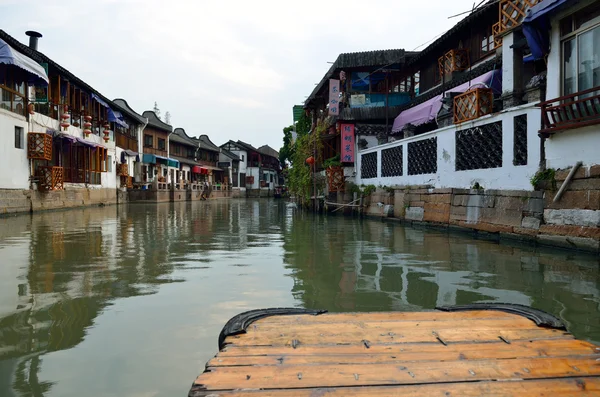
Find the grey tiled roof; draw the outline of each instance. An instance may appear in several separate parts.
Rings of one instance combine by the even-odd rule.
[[[162,130],[170,133],[171,132],[173,131],[173,127],[170,125],[165,123],[161,120],[158,117],[154,112],[155,111],[145,111],[142,116],[148,118],[148,125]]]

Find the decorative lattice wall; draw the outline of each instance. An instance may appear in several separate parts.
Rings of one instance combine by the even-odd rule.
[[[435,137],[419,141],[408,143],[408,175],[432,174],[437,172],[437,137]]]
[[[502,167],[502,156],[503,152],[502,141],[502,122],[497,122],[472,128],[456,131],[456,171],[495,168]]]

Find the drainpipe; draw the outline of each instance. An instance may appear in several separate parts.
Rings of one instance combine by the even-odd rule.
[[[556,203],[559,201],[562,196],[562,195],[571,181],[579,167],[581,167],[582,163],[581,161],[578,161],[572,168],[567,177],[561,186],[554,199],[553,202]]]
[[[141,174],[143,159],[143,141],[144,131],[148,124],[148,120],[149,119],[145,118],[145,121],[138,135],[138,153],[140,153],[140,161],[139,168],[140,172],[139,173]],[[139,182],[143,182],[143,179]],[[135,175],[135,171],[134,169],[134,173]]]

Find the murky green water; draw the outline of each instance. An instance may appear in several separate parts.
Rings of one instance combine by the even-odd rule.
[[[432,309],[437,305],[492,301],[526,304],[559,315],[577,337],[600,343],[600,266],[597,258],[565,252],[513,247],[437,232],[418,230],[370,220],[364,221],[341,218],[317,218],[297,212],[280,201],[233,201],[187,204],[140,205],[65,211],[0,219],[0,396],[184,396],[207,360],[217,352],[217,337],[224,323],[235,314],[249,309],[278,306],[298,306],[343,311],[413,310]]]

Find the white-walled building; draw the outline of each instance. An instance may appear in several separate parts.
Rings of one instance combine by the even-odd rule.
[[[0,88],[2,95],[0,122],[3,131],[12,131],[1,135],[8,141],[0,145],[5,153],[0,159],[11,176],[0,178],[0,189],[31,189],[42,192],[61,192],[66,190],[74,193],[59,202],[53,201],[45,202],[47,196],[35,195],[36,199],[42,208],[50,208],[91,203],[96,200],[109,203],[115,201],[117,184],[115,167],[117,162],[114,128],[115,123],[119,121],[115,115],[115,104],[57,63],[37,50],[37,39],[42,36],[35,32],[28,32],[31,43],[27,46],[0,30]]]
[[[600,164],[600,156],[597,151],[600,146],[600,4],[594,0],[571,1],[543,1],[532,8],[524,21],[524,31],[535,58],[545,59],[547,63],[546,94],[546,101],[542,103],[542,124],[540,133],[545,139],[545,163],[548,168],[562,169],[571,167],[577,162],[581,162],[584,167]]]
[[[247,148],[243,145],[237,142],[231,140],[226,143],[220,146],[220,147],[228,152],[232,153],[239,158],[239,166],[237,170],[237,174],[238,186],[233,186],[233,189],[238,189],[243,192],[247,191],[246,190],[248,179],[247,180],[248,170],[248,152]],[[252,184],[250,184],[249,188],[251,188]]]

